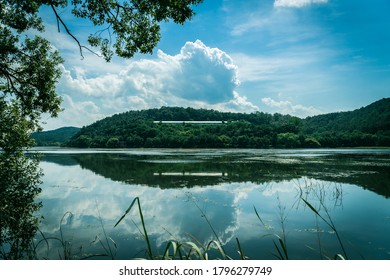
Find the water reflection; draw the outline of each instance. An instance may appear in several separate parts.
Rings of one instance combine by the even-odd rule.
[[[90,170],[97,174],[114,181],[158,187],[163,189],[169,188],[218,185],[222,183],[243,182],[250,182],[260,184],[298,179],[304,177],[327,181],[359,185],[386,197],[390,198],[390,152],[385,150],[385,152],[360,150],[362,151],[351,153],[350,151],[330,153],[287,152],[283,154],[279,152],[273,154],[250,151],[250,153],[234,152],[193,152],[146,154],[135,155],[131,154],[111,154],[107,153],[87,154],[46,154],[43,160],[64,165],[79,165],[83,168]]]
[[[390,231],[389,178],[389,153],[307,153],[303,154],[296,151],[289,151],[285,154],[235,151],[202,151],[119,152],[115,153],[83,151],[72,154],[47,153],[40,164],[45,173],[42,193],[38,196],[44,203],[41,212],[45,217],[40,227],[45,236],[56,237],[50,245],[50,253],[44,245],[38,248],[46,258],[63,258],[64,244],[69,244],[70,257],[79,258],[104,253],[109,257],[106,239],[114,250],[116,259],[127,259],[145,256],[145,242],[140,231],[141,226],[138,213],[134,211],[114,230],[114,225],[135,197],[140,198],[147,227],[154,249],[162,251],[167,240],[198,241],[203,244],[218,237],[229,255],[239,259],[235,238],[239,238],[245,254],[254,259],[273,259],[275,249],[269,234],[283,235],[282,218],[285,217],[284,229],[291,259],[320,259],[340,253],[340,246],[335,237],[335,233],[302,203],[301,196],[308,200],[323,214],[326,209],[339,229],[350,258],[385,259],[389,257],[388,235]],[[263,226],[256,216],[254,206],[267,227]],[[60,222],[62,216],[69,211],[73,212]],[[59,237],[67,242],[58,242]]]
[[[40,209],[41,204],[35,200],[41,191],[39,187],[41,174],[38,165],[38,161],[17,153],[5,153],[0,153],[0,247],[0,259],[32,259],[36,257],[34,238],[38,230],[39,218],[36,212]]]

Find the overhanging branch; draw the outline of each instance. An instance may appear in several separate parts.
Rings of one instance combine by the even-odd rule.
[[[56,17],[57,23],[58,32],[60,32],[60,23],[64,28],[67,34],[73,38],[73,39],[77,44],[79,48],[80,54],[82,58],[83,59],[84,59],[83,50],[84,49],[100,57],[102,57],[102,56],[89,48],[81,44],[80,42],[73,34],[69,29],[68,27],[59,15],[54,5],[52,4],[50,4],[51,7]]]

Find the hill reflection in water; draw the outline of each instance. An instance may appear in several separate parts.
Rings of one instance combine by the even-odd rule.
[[[179,150],[175,152],[167,150],[164,154],[161,150],[157,153],[136,154],[120,153],[95,153],[57,154],[51,153],[44,156],[42,160],[63,165],[78,165],[110,180],[162,188],[173,188],[216,185],[223,183],[248,182],[261,184],[269,182],[277,182],[296,179],[304,177],[333,182],[353,184],[375,192],[387,198],[390,198],[390,150],[289,150],[285,151],[281,150],[246,150],[242,151],[226,150],[205,151],[201,150]]]
[[[272,233],[280,234],[280,211],[285,208],[287,237],[290,257],[294,259],[322,259],[317,248],[320,235],[324,254],[332,257],[341,251],[333,233],[326,224],[317,224],[313,213],[300,200],[301,194],[317,208],[322,201],[327,206],[333,219],[341,231],[351,258],[384,259],[389,257],[388,236],[390,229],[389,197],[390,151],[386,150],[67,150],[45,150],[41,163],[45,175],[40,197],[43,203],[41,214],[45,217],[40,227],[45,236],[64,236],[72,239],[73,248],[81,247],[90,252],[99,253],[102,248],[90,245],[95,236],[103,237],[101,220],[104,224],[106,232],[117,244],[117,259],[129,259],[144,256],[145,243],[139,231],[140,224],[137,211],[133,211],[118,227],[112,228],[136,196],[140,198],[147,228],[155,250],[163,250],[167,240],[193,241],[193,237],[203,244],[215,239],[214,230],[229,255],[238,259],[235,237],[239,238],[246,254],[252,259],[273,259],[272,254],[275,249],[271,240],[263,236]],[[269,229],[264,229],[255,215],[255,206]],[[72,211],[72,219],[64,219],[60,228],[59,222],[66,211]],[[55,254],[48,258],[59,258]]]

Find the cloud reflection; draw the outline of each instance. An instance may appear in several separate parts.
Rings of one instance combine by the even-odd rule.
[[[114,230],[113,227],[135,197],[140,198],[143,213],[149,236],[153,237],[156,246],[158,247],[168,240],[188,241],[194,236],[202,243],[217,239],[213,233],[214,229],[223,245],[227,243],[236,236],[236,232],[240,226],[240,219],[249,220],[244,216],[249,215],[238,205],[252,193],[260,197],[259,186],[251,183],[230,183],[207,187],[201,187],[164,189],[149,187],[141,185],[130,185],[109,180],[90,171],[76,166],[64,166],[42,161],[41,166],[45,172],[43,191],[39,198],[43,200],[42,214],[46,218],[40,228],[46,235],[50,236],[58,234],[60,229],[60,221],[65,212],[69,211],[73,214],[72,221],[63,221],[62,228],[75,242],[89,242],[101,231],[100,218],[103,222],[105,229],[110,235],[119,238],[133,236],[132,239],[141,238],[139,229],[134,223],[140,227],[138,210],[134,209]],[[69,174],[73,175],[69,179]]]
[[[107,162],[119,172],[127,172],[129,176],[140,176],[141,170],[147,176],[169,179],[162,184],[148,184],[148,180],[144,181],[138,178],[137,184],[127,176],[123,181],[117,173],[111,179],[108,165],[102,165],[100,169],[93,168],[93,164],[98,165],[98,154],[90,154],[91,166],[85,164],[85,160],[73,165],[61,165],[58,158],[40,162],[44,172],[42,191],[38,199],[43,201],[41,213],[45,218],[40,228],[45,237],[62,237],[71,243],[75,253],[82,246],[85,251],[101,253],[102,249],[101,243],[91,241],[105,239],[103,230],[118,246],[117,259],[129,259],[137,257],[146,257],[143,253],[146,247],[137,207],[134,207],[116,228],[113,227],[135,198],[139,197],[146,226],[153,248],[162,253],[166,242],[170,240],[185,241],[198,241],[203,244],[219,239],[229,255],[238,258],[235,238],[239,238],[248,255],[253,255],[257,258],[269,258],[272,242],[263,237],[272,233],[281,234],[281,209],[284,209],[287,219],[288,239],[295,252],[294,259],[306,257],[308,253],[301,253],[301,243],[316,246],[310,242],[316,238],[312,229],[316,226],[313,212],[299,204],[299,195],[304,194],[312,203],[317,203],[321,200],[332,209],[332,217],[341,222],[345,231],[358,232],[357,227],[370,227],[358,221],[351,225],[356,215],[345,212],[364,198],[366,204],[359,210],[370,216],[369,222],[381,218],[378,208],[388,204],[385,198],[351,184],[327,182],[323,179],[315,179],[308,173],[282,179],[276,176],[271,176],[266,181],[241,175],[250,170],[258,174],[260,169],[246,169],[229,173],[230,179],[206,184],[188,184],[191,177],[215,178],[216,170],[190,168],[186,162],[180,179],[179,168],[170,162],[159,163],[170,169],[167,176],[155,174],[156,165],[148,172],[138,166],[142,163],[141,158],[133,164],[114,165],[115,161],[123,162],[125,158],[119,157]],[[258,211],[263,221],[270,229],[265,229],[256,216],[254,208]],[[325,225],[321,225],[321,235],[329,234]],[[48,258],[59,258],[55,253]],[[288,167],[297,163],[288,161]],[[257,161],[254,156],[246,160]],[[264,164],[269,167],[270,163],[267,160]],[[290,172],[286,167],[282,173]],[[215,169],[217,160],[213,159]],[[63,216],[70,211],[72,215]],[[59,244],[56,251],[62,249]],[[65,162],[71,162],[64,157]],[[355,177],[348,175],[351,180]],[[173,185],[173,178],[177,184]],[[295,173],[296,169],[289,170]]]

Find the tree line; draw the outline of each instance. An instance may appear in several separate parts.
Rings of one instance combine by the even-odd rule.
[[[255,112],[250,114],[225,112],[213,110],[173,107],[126,112],[103,119],[83,128],[64,144],[65,146],[87,148],[308,148],[331,147],[384,146],[390,146],[390,98],[378,101],[366,107],[353,111],[327,114],[303,119],[288,115]],[[184,123],[176,124],[156,123],[156,121],[190,121],[223,121],[223,124],[194,124]]]

